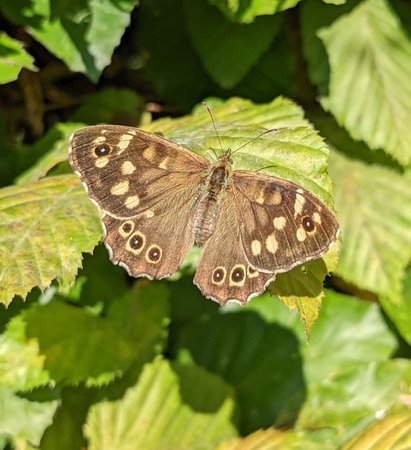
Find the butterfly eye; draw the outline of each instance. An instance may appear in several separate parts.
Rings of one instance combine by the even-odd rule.
[[[305,231],[310,232],[314,230],[315,226],[311,218],[312,217],[306,216],[302,218],[302,224],[305,230]]]
[[[95,155],[98,157],[100,157],[105,156],[109,154],[111,150],[108,144],[101,144],[97,146],[96,146],[94,150]]]

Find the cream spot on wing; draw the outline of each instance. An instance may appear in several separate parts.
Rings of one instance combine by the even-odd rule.
[[[264,193],[264,189],[261,189],[257,198],[256,197],[256,202],[260,204],[264,204],[265,197]]]
[[[144,213],[144,217],[147,218],[152,218],[155,214],[153,210],[148,210]]]
[[[305,204],[305,198],[298,192],[297,192],[295,201],[294,206],[294,217],[295,217],[302,212],[304,204]]]
[[[253,240],[251,244],[251,249],[252,253],[254,256],[258,256],[261,252],[261,245],[260,241],[256,240]]]
[[[100,144],[106,141],[107,138],[105,136],[101,136],[101,135],[99,136],[92,141],[93,144],[96,145]]]
[[[134,129],[129,129],[126,131],[130,134],[135,136],[136,134],[137,136],[137,131]]]
[[[254,278],[259,276],[259,272],[251,267],[249,265],[247,268],[247,274],[248,278]]]
[[[169,158],[170,157],[166,157],[164,160],[163,159],[159,165],[159,168],[166,170],[168,169],[167,165]]]
[[[100,133],[104,134],[108,133],[108,130],[106,129],[104,129],[100,131],[102,132]]]
[[[225,267],[220,266],[216,268],[215,268],[212,274],[211,280],[213,284],[220,285],[224,282],[226,277],[227,271],[225,268]]]
[[[275,234],[272,234],[268,236],[266,240],[266,247],[267,251],[273,254],[275,254],[278,248],[278,243],[275,237]]]
[[[273,224],[275,228],[275,229],[279,230],[283,230],[286,224],[286,219],[284,216],[280,216],[273,219]]]
[[[317,224],[321,224],[321,216],[318,214],[320,213],[314,212],[312,216],[313,221],[317,223]]]
[[[147,161],[152,162],[154,161],[156,154],[154,147],[150,145],[143,151],[143,156]]]
[[[110,191],[111,194],[117,196],[123,195],[128,192],[129,188],[129,181],[127,180],[123,180],[113,185]]]
[[[138,195],[135,195],[127,197],[124,203],[125,205],[128,209],[132,209],[138,206],[140,202]]]
[[[306,239],[307,235],[306,232],[303,227],[300,226],[297,230],[296,236],[299,241],[302,242]]]
[[[122,164],[121,169],[121,173],[124,175],[131,175],[137,169],[131,161],[126,161]]]
[[[269,204],[272,205],[277,205],[281,203],[282,199],[281,193],[279,191],[275,190],[275,191],[270,192],[269,200]]]
[[[95,166],[98,168],[103,168],[108,164],[109,160],[109,158],[107,157],[103,157],[96,159],[95,164]]]
[[[133,136],[129,134],[123,134],[120,138],[119,142],[117,146],[119,150],[118,153],[119,154],[120,154],[125,150],[127,149],[130,143],[133,138]]]

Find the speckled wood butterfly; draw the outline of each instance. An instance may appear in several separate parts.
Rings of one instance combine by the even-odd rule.
[[[102,219],[105,231],[105,242],[112,261],[126,268],[130,275],[159,279],[174,274],[195,242],[203,248],[194,281],[204,295],[222,304],[233,299],[245,304],[251,297],[261,294],[277,273],[285,272],[300,264],[319,257],[328,251],[338,234],[338,225],[334,216],[327,206],[305,189],[289,181],[253,171],[233,170],[230,150],[212,162],[158,135],[125,126],[105,125],[86,127],[74,133],[70,140],[69,159],[74,170],[81,179],[90,197],[104,212]]]

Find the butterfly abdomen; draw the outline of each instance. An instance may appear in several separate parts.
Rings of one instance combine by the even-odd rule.
[[[195,225],[194,229],[195,233],[195,240],[197,244],[201,246],[205,244],[216,228],[217,220],[221,204],[221,195],[225,190],[232,172],[230,163],[224,158],[222,158],[212,167],[206,182],[205,190],[199,202],[195,216]]]

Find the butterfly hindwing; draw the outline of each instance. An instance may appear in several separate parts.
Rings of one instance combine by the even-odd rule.
[[[243,304],[247,302],[250,298],[263,292],[269,282],[275,278],[275,273],[262,273],[255,270],[248,262],[243,251],[240,240],[239,224],[235,220],[235,209],[228,196],[224,195],[222,200],[215,231],[206,243],[203,248],[194,281],[204,295],[224,305],[229,300],[236,300]]]
[[[307,191],[291,182],[270,176],[247,171],[235,171],[233,175],[233,184],[234,188],[231,192],[232,201],[235,206],[235,213],[240,226],[241,242],[248,261],[258,270],[270,272],[286,272],[295,266],[319,257],[327,251],[338,235],[338,225],[334,216],[326,205]]]
[[[168,276],[176,272],[194,243],[194,207],[195,197],[187,191],[180,194],[178,200],[185,208],[172,207],[155,215],[140,215],[136,218],[122,219],[116,219],[107,214],[102,219],[105,229],[105,244],[109,251],[111,261],[126,268],[129,274],[134,277],[145,276],[158,279]]]

